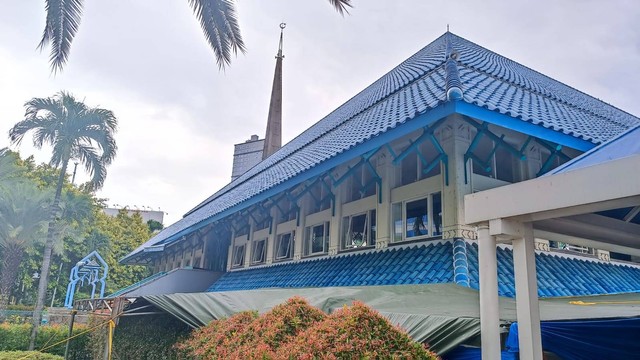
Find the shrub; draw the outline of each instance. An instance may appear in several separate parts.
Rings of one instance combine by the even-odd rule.
[[[18,324],[0,323],[0,351],[12,351],[27,350],[31,332],[31,324]],[[68,332],[68,327],[60,325],[48,325],[40,327],[36,341],[36,349],[41,349],[52,345],[66,339]],[[72,339],[70,343],[70,350],[71,358],[80,360],[86,358],[86,348],[88,340],[88,334],[83,334]],[[64,352],[65,343],[63,342],[44,351],[47,353],[63,356]],[[82,325],[76,323],[73,334],[78,334],[87,328]]]
[[[19,360],[23,359],[34,360],[63,360],[62,356],[55,355],[33,351],[0,351],[0,360]]]
[[[259,317],[256,312],[241,312],[229,318],[213,321],[207,326],[194,331],[188,338],[176,345],[182,355],[188,358],[202,360],[225,359],[368,359],[380,358],[411,359],[437,359],[436,355],[428,350],[422,345],[413,341],[405,332],[393,326],[383,317],[362,303],[357,302],[351,307],[345,307],[328,316],[310,305],[303,298],[295,297]]]
[[[328,316],[325,321],[320,322],[309,328],[290,342],[281,347],[277,353],[277,359],[431,359],[437,359],[437,355],[427,350],[425,346],[412,340],[404,331],[390,324],[388,320],[361,302],[354,302],[352,307],[345,307]]]
[[[248,311],[239,313],[229,318],[213,321],[207,326],[193,332],[189,338],[176,346],[186,356],[198,359],[271,359],[275,357],[276,350],[285,342],[296,336],[303,330],[326,317],[321,311],[311,306],[302,298],[294,297],[259,317],[257,313]]]

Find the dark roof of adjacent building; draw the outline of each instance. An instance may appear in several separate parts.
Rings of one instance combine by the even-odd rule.
[[[227,272],[207,289],[214,292],[274,288],[298,288],[344,286],[418,284],[443,283],[453,282],[453,251],[451,242],[438,242],[396,247],[366,252],[359,252],[331,257],[326,257],[245,269]],[[634,292],[640,291],[640,267],[563,254],[537,252],[536,259],[539,297],[574,296]],[[497,251],[499,292],[500,296],[515,297],[512,250],[508,247],[499,246]],[[469,267],[470,288],[479,289],[477,244],[467,243],[467,260]]]
[[[562,165],[546,174],[547,176],[554,174],[563,173],[600,164],[610,161],[624,158],[636,155],[640,155],[640,125],[632,128],[619,135],[607,142],[598,146],[576,158]]]
[[[286,189],[330,169],[338,159],[347,160],[346,155],[354,157],[368,151],[365,144],[373,144],[375,138],[382,139],[394,129],[412,129],[409,125],[418,123],[418,118],[440,117],[456,111],[458,104],[483,110],[485,115],[503,116],[512,124],[528,126],[532,133],[551,132],[582,146],[582,150],[586,150],[615,136],[640,123],[640,119],[601,101],[453,34],[447,32],[415,54],[295,138],[271,156],[205,200],[182,218],[125,257],[122,262],[131,261],[147,247],[169,243],[192,231],[260,201],[272,192]],[[447,94],[455,88],[460,90],[461,100],[448,100]]]

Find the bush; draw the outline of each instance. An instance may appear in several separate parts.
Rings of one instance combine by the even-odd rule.
[[[284,304],[276,306],[270,311],[259,317],[256,312],[241,312],[228,319],[215,320],[208,326],[195,331],[187,340],[176,346],[183,352],[198,359],[254,359],[275,358],[275,352],[283,343],[292,339],[305,329],[326,317],[321,311],[311,306],[303,298],[295,297],[290,299]]]
[[[427,350],[425,346],[412,340],[404,331],[390,324],[388,320],[361,302],[354,302],[352,307],[345,307],[328,316],[324,321],[315,324],[279,349],[277,359],[419,359],[437,359],[437,355]]]
[[[63,360],[63,357],[61,356],[38,352],[32,351],[0,351],[0,360],[19,360],[23,359],[34,360]]]
[[[175,346],[186,358],[202,360],[225,359],[368,359],[379,358],[416,359],[437,359],[436,355],[428,350],[421,344],[412,341],[406,333],[390,324],[385,318],[361,303],[355,302],[352,307],[346,307],[328,316],[310,305],[302,298],[295,297],[259,317],[256,312],[241,312],[229,318],[213,321],[207,326],[194,331],[189,337]]]
[[[23,351],[28,349],[32,325],[28,324],[18,324],[0,323],[0,351]],[[41,349],[52,345],[66,339],[68,332],[68,327],[60,325],[47,325],[40,327],[36,341],[36,349]],[[88,341],[88,334],[83,334],[71,340],[70,345],[70,352],[71,358],[80,360],[87,359],[86,355],[87,353],[86,349]],[[65,343],[63,342],[44,351],[47,353],[62,356],[64,353]],[[87,328],[82,325],[76,323],[73,334],[78,334]]]

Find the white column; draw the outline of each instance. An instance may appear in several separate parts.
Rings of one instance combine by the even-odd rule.
[[[479,268],[480,315],[481,325],[481,338],[482,360],[493,360],[501,358],[500,327],[498,289],[497,266],[496,243],[495,237],[490,235],[488,225],[484,224],[478,227],[478,246]]]
[[[535,257],[535,245],[531,223],[523,224],[524,230],[524,237],[513,240],[513,251],[516,295],[517,317],[519,336],[520,359],[525,360],[542,360],[542,352],[540,322]]]

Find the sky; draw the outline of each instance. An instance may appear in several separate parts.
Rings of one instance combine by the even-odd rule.
[[[165,212],[165,226],[178,220],[183,214],[230,181],[233,145],[247,140],[252,134],[264,135],[281,21],[285,22],[283,86],[283,140],[284,144],[446,31],[448,24],[451,32],[636,115],[640,115],[640,6],[637,0],[516,0],[512,1],[476,0],[443,1],[437,0],[353,0],[354,8],[344,18],[334,11],[327,0],[244,0],[235,2],[247,53],[234,58],[230,67],[220,72],[187,0],[85,1],[84,16],[64,71],[52,76],[48,62],[48,51],[36,51],[45,21],[44,0],[0,0],[0,148],[9,146],[8,130],[24,117],[24,102],[34,97],[47,97],[65,89],[89,105],[112,110],[118,119],[118,155],[109,169],[104,187],[96,194],[110,205],[160,209]],[[47,162],[51,148],[34,149],[27,137],[18,149],[23,157],[34,155],[38,162]],[[79,168],[77,181],[89,179]]]

